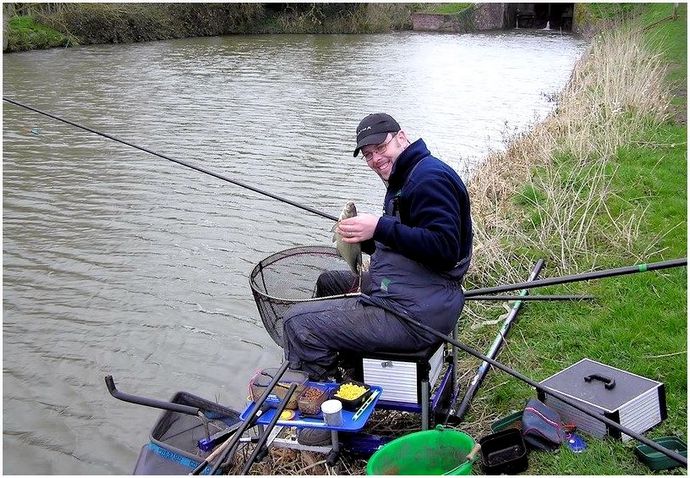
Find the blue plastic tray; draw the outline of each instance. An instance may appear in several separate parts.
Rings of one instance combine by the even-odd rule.
[[[343,409],[343,424],[340,426],[331,426],[325,424],[322,414],[305,416],[298,410],[294,410],[295,416],[290,420],[278,420],[276,425],[283,426],[293,426],[299,428],[321,428],[329,430],[344,431],[357,431],[362,429],[366,423],[374,409],[381,395],[382,387],[372,386],[369,393],[372,394],[378,392],[373,402],[369,404],[364,412],[359,416],[357,420],[352,420],[356,411],[348,411]],[[266,402],[275,406],[265,411],[257,420],[257,424],[268,425],[275,415],[276,407],[279,402],[267,399]],[[325,385],[329,390],[329,392],[333,392],[341,384],[335,383],[306,382],[305,386],[313,385],[322,387]],[[240,419],[245,421],[255,403],[251,402],[244,410],[240,416]]]

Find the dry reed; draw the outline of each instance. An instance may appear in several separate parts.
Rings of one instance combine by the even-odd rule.
[[[492,153],[475,171],[468,185],[472,202],[475,237],[475,252],[468,280],[477,285],[523,280],[533,260],[526,251],[539,251],[549,263],[553,274],[572,272],[571,267],[585,263],[594,268],[599,258],[597,250],[623,252],[634,255],[632,250],[644,210],[636,210],[632,216],[615,216],[607,209],[606,200],[612,193],[611,180],[615,172],[614,158],[618,148],[632,141],[646,125],[668,118],[670,94],[663,81],[666,68],[659,55],[652,54],[645,48],[642,33],[631,28],[620,27],[595,37],[587,52],[576,65],[568,85],[558,98],[558,106],[552,115],[528,133],[516,137],[505,151]]]

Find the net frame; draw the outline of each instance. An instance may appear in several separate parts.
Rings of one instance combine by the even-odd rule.
[[[340,255],[336,248],[325,246],[299,246],[277,252],[260,261],[253,269],[250,275],[250,287],[263,324],[270,336],[278,346],[284,347],[283,328],[283,320],[286,313],[295,304],[361,296],[361,292],[347,293],[315,298],[316,281],[321,273],[334,270],[349,270],[348,264]],[[274,280],[274,276],[288,275],[300,284],[285,283],[285,280]],[[281,289],[280,285],[287,285]]]

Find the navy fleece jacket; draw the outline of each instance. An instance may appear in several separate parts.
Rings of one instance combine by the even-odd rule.
[[[403,255],[425,265],[433,270],[441,272],[450,270],[462,259],[470,255],[471,249],[471,223],[469,199],[465,186],[458,174],[448,165],[431,155],[423,140],[419,139],[406,148],[395,161],[390,177],[383,210],[399,192],[398,209],[400,213],[400,219],[393,215],[384,215],[379,219],[373,238]]]

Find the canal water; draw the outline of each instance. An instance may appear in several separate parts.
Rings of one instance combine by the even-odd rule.
[[[103,377],[112,374],[121,391],[166,400],[181,389],[238,409],[244,405],[248,380],[257,369],[280,364],[282,354],[263,328],[249,289],[249,273],[255,264],[272,253],[298,245],[330,245],[332,223],[327,219],[3,102],[3,472],[7,474],[129,474],[160,411],[115,400],[107,392]],[[395,116],[412,139],[423,137],[432,151],[464,176],[490,151],[503,148],[505,138],[544,118],[555,106],[550,98],[563,88],[586,45],[576,37],[545,32],[516,31],[485,34],[396,33],[376,35],[294,35],[213,37],[121,45],[90,46],[4,55],[3,95],[174,158],[195,164],[337,216],[346,200],[355,200],[360,211],[378,213],[385,188],[363,161],[352,157],[356,124],[366,114],[383,110]]]

